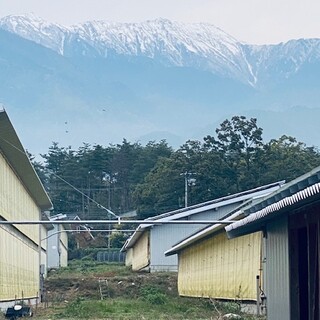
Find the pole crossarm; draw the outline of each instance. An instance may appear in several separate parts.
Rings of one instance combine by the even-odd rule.
[[[0,225],[48,225],[53,224],[51,225],[60,224],[80,225],[87,224],[134,224],[151,225],[174,224],[203,224],[207,225],[218,224],[230,224],[236,222],[232,220],[183,220],[161,221],[157,221],[135,220],[117,220],[83,220],[79,221],[71,220],[46,221],[38,220],[39,221],[33,220],[35,221],[21,220],[10,221],[4,220],[0,220]]]

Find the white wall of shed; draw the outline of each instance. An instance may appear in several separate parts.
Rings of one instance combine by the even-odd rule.
[[[198,225],[172,225],[168,224],[166,225],[154,226],[150,231],[150,244],[151,248],[150,253],[151,253],[150,262],[150,272],[161,271],[178,271],[178,260],[177,255],[174,255],[166,257],[164,253],[166,251],[179,241],[183,239],[197,230],[202,227]]]
[[[165,252],[184,239],[193,234],[197,231],[202,229],[206,226],[197,224],[193,225],[174,225],[166,224],[164,225],[154,225],[150,230],[150,263],[149,267],[151,272],[162,271],[178,271],[178,259],[177,255],[174,255],[166,257],[164,253]],[[231,211],[239,206],[242,202],[237,202],[218,208],[205,211],[189,216],[187,220],[217,220],[222,218]]]
[[[66,267],[68,264],[68,240],[66,232],[59,232],[64,230],[63,225],[54,225],[54,229],[49,231],[48,234],[47,252],[48,258],[48,268],[53,268]]]

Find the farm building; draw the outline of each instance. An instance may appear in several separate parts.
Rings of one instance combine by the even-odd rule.
[[[122,250],[129,252],[127,256],[131,261],[132,269],[136,271],[141,270],[147,270],[151,272],[158,271],[178,271],[178,261],[175,255],[166,257],[164,253],[176,243],[192,234],[203,227],[203,225],[195,224],[165,224],[159,225],[158,222],[166,222],[178,220],[196,220],[211,221],[223,219],[226,216],[233,210],[243,203],[253,198],[259,198],[277,189],[284,182],[279,182],[268,185],[236,194],[224,197],[182,209],[166,213],[147,219],[151,224],[141,224],[125,244]],[[130,263],[127,259],[126,264]]]
[[[165,252],[166,256],[178,255],[178,291],[180,296],[198,297],[202,297],[227,300],[239,300],[249,302],[253,302],[257,300],[257,276],[261,277],[261,244],[262,234],[258,232],[232,240],[228,240],[223,224],[216,224],[207,227],[186,238]],[[224,221],[233,221],[241,216],[241,206],[255,200],[251,200],[231,211],[228,217],[225,217]]]
[[[310,172],[294,180],[259,202],[243,210],[246,217],[226,227],[227,235],[234,240],[259,232],[263,232],[263,245],[265,249],[264,260],[264,277],[267,312],[268,319],[277,320],[294,319],[298,320],[309,319],[319,319],[320,313],[319,277],[320,271],[319,263],[320,233],[320,166]]]
[[[68,264],[68,237],[65,224],[54,224],[53,229],[48,232],[47,244],[48,248],[47,250],[48,254],[47,253],[48,259],[48,268],[55,268],[66,267]],[[66,219],[66,215],[57,214],[59,215],[50,217],[50,221],[56,221]]]
[[[3,109],[0,113],[0,220],[4,221],[25,220],[42,220],[42,212],[51,208],[52,204],[39,179],[12,125],[6,112]],[[40,240],[47,235],[47,228],[37,225],[26,225],[22,224],[10,225],[0,224],[0,308],[5,308],[13,303],[15,299],[28,299],[32,304],[40,295],[40,265],[46,263],[46,244]]]

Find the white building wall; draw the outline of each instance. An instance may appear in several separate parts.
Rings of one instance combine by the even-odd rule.
[[[164,224],[166,225],[156,225],[150,228],[150,272],[159,271],[178,271],[178,259],[177,255],[166,257],[163,253],[179,242],[189,236],[207,226],[202,224],[201,225],[197,224],[193,225],[188,224],[182,225]],[[219,220],[232,210],[239,206],[241,202],[237,202],[226,206],[198,213],[186,218],[181,218],[181,220]]]
[[[178,271],[178,260],[177,255],[167,257],[163,254],[166,251],[179,241],[198,230],[202,226],[196,225],[173,225],[168,224],[151,227],[153,228],[150,231],[150,272],[159,271]]]
[[[67,258],[68,256],[68,243],[67,236],[66,232],[59,232],[63,230],[63,225],[54,225],[54,229],[48,232],[47,252],[48,260],[48,268],[56,268],[63,267],[67,266],[68,262]]]

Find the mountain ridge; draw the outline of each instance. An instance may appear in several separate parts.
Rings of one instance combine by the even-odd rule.
[[[90,21],[68,27],[53,23],[49,23],[35,16],[19,15],[17,16],[8,16],[0,19],[0,28],[19,35],[53,50],[62,55],[72,56],[76,53],[66,49],[81,43],[81,55],[106,58],[111,54],[134,56],[142,56],[160,61],[163,65],[190,67],[211,72],[220,76],[233,78],[253,86],[260,82],[259,79],[268,80],[266,74],[272,71],[282,73],[283,78],[289,77],[293,74],[306,62],[320,58],[320,39],[305,39],[293,40],[275,45],[252,45],[243,43],[213,25],[206,23],[196,23],[190,24],[171,21],[167,19],[159,19],[136,23],[125,23],[101,21]],[[286,64],[287,69],[277,70],[279,59]]]
[[[233,114],[247,114],[251,116],[261,116],[266,130],[270,132],[295,132],[308,143],[318,143],[320,136],[316,130],[303,132],[300,128],[304,123],[316,128],[311,114],[318,116],[320,96],[318,81],[320,70],[320,39],[293,40],[275,45],[252,45],[241,43],[218,28],[205,24],[185,24],[179,29],[179,24],[165,19],[151,20],[140,29],[141,23],[131,24],[113,23],[113,29],[109,28],[110,23],[104,22],[94,23],[88,22],[77,27],[66,27],[50,23],[35,17],[12,17],[0,18],[0,100],[9,110],[16,124],[21,127],[31,149],[38,149],[41,142],[42,154],[52,141],[60,141],[65,144],[79,145],[83,142],[106,144],[120,142],[122,138],[139,141],[162,135],[168,142],[202,138],[203,128],[214,127],[218,121]],[[291,109],[296,106],[305,112],[297,112]],[[36,129],[30,124],[37,121]],[[283,127],[274,129],[275,124]],[[211,39],[211,33],[217,37]]]

